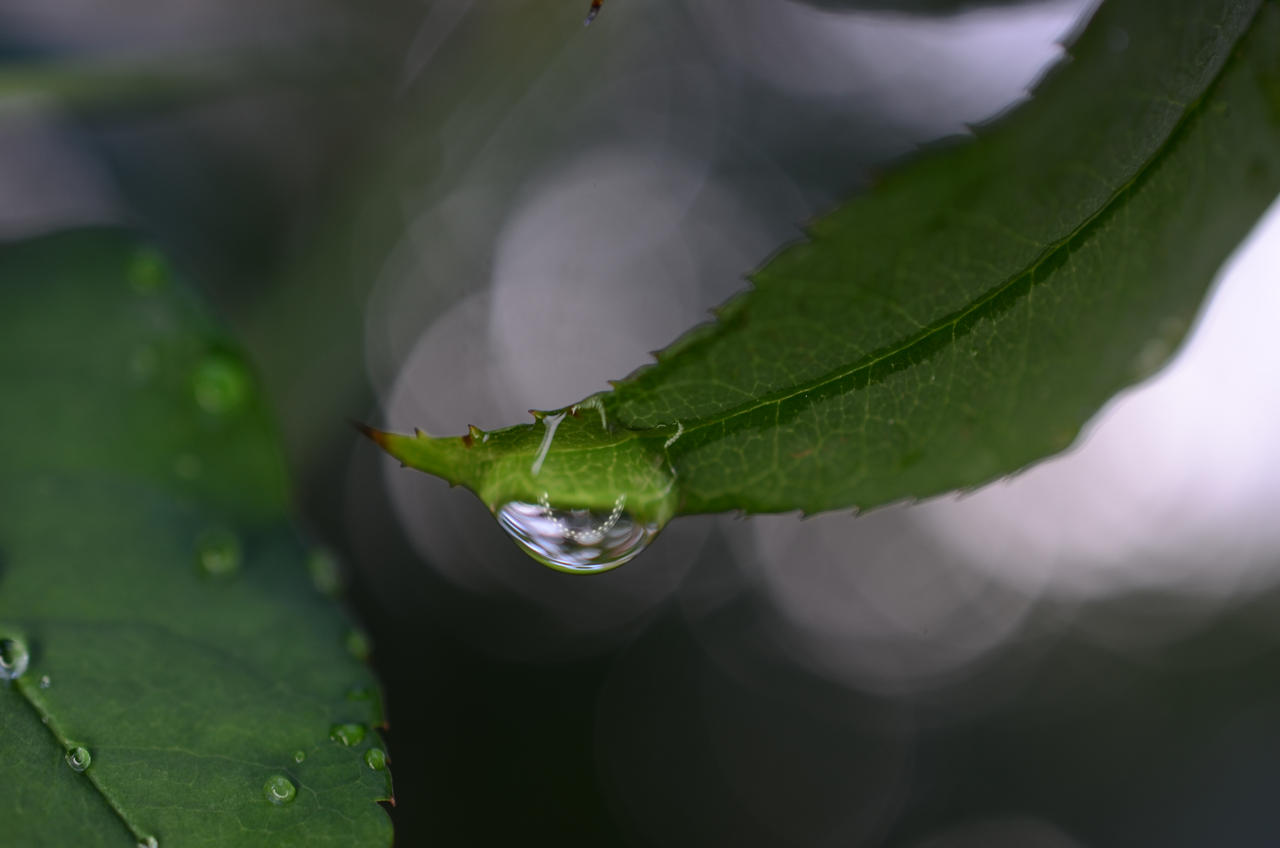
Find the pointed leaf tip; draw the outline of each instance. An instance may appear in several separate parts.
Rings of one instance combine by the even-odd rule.
[[[379,445],[385,449],[387,445],[387,438],[389,434],[350,418],[349,422],[354,429]]]

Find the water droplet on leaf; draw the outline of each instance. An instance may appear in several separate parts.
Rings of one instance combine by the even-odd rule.
[[[364,739],[366,731],[363,725],[352,723],[334,725],[330,731],[330,739],[347,747],[358,745]]]
[[[88,769],[92,762],[92,758],[90,752],[85,748],[81,746],[76,746],[71,748],[66,752],[65,759],[68,765],[76,772],[83,772]]]
[[[271,775],[263,785],[263,792],[268,801],[278,806],[292,802],[296,796],[296,787],[288,778],[282,775]]]
[[[0,680],[11,681],[20,677],[28,667],[30,657],[28,649],[22,641],[10,638],[0,639]]]
[[[300,764],[305,761],[306,757],[306,753],[302,750],[298,750],[294,752],[293,756],[295,763]]]
[[[636,521],[624,511],[625,497],[620,495],[611,511],[607,512],[583,509],[556,509],[544,498],[537,504],[510,502],[497,511],[498,522],[526,552],[538,561],[558,570],[576,573],[590,573],[606,571],[628,562],[646,548],[659,529],[656,524]]]
[[[364,758],[366,763],[372,770],[377,771],[385,770],[387,762],[386,752],[379,748],[370,748],[365,753]]]
[[[360,630],[356,629],[351,629],[347,634],[345,641],[345,645],[348,652],[354,657],[361,660],[367,660],[371,652],[371,641],[367,634]]]
[[[241,562],[241,549],[238,537],[227,529],[213,529],[203,532],[197,541],[197,561],[202,571],[211,576],[222,577],[232,575],[239,569]]]
[[[159,848],[159,844],[157,838],[154,836],[149,836],[137,843],[137,848]]]
[[[136,347],[130,356],[129,367],[130,373],[137,382],[147,382],[155,375],[159,364],[159,354],[153,345],[147,344]]]
[[[176,459],[175,464],[175,474],[180,478],[189,480],[194,479],[202,474],[202,462],[199,457],[192,454],[183,454]]]
[[[137,249],[131,262],[127,273],[130,285],[138,293],[153,293],[165,287],[169,283],[170,275],[168,263],[159,251],[150,247]]]
[[[339,566],[335,557],[325,550],[317,548],[309,554],[307,564],[309,573],[313,584],[317,590],[326,595],[336,595],[341,587],[341,579]]]
[[[246,370],[238,360],[226,354],[211,354],[198,363],[192,378],[192,385],[195,398],[200,407],[211,414],[224,414],[232,412],[243,406],[249,395],[250,382]]]
[[[40,678],[39,683],[39,689],[47,689],[51,687],[51,679],[49,675],[45,675]]]

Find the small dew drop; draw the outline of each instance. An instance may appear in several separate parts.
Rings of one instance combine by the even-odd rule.
[[[183,454],[175,460],[174,470],[176,475],[182,479],[191,480],[200,476],[202,472],[202,462],[199,457],[193,454]]]
[[[155,836],[149,836],[137,843],[137,848],[159,848],[159,842]]]
[[[286,777],[282,775],[271,775],[263,785],[263,792],[266,798],[273,804],[279,806],[292,802],[296,796],[297,790],[294,784]]]
[[[65,759],[68,765],[76,772],[83,772],[90,767],[92,760],[90,752],[85,748],[81,746],[76,746],[71,748],[66,752]]]
[[[345,645],[349,654],[358,659],[363,660],[367,660],[370,655],[372,650],[371,641],[368,635],[358,629],[352,628],[347,634],[345,638]]]
[[[387,757],[385,751],[379,748],[370,748],[365,752],[364,759],[369,768],[375,771],[381,771],[385,770],[387,763]]]
[[[229,530],[219,528],[208,530],[201,534],[197,541],[197,562],[203,572],[214,577],[224,577],[232,575],[238,571],[241,563],[241,549],[238,537]]]
[[[39,689],[48,689],[51,687],[52,683],[51,679],[49,675],[45,675],[40,678],[39,683]]]
[[[1127,30],[1123,28],[1113,26],[1107,32],[1106,40],[1108,48],[1111,52],[1116,54],[1124,52],[1128,48],[1130,41],[1130,37]]]
[[[582,509],[560,509],[552,507],[545,496],[536,504],[513,502],[506,504],[497,511],[498,522],[526,552],[535,559],[557,570],[575,573],[596,573],[610,570],[627,562],[642,552],[656,535],[659,529],[656,524],[638,522],[624,511],[625,497],[620,495],[610,512]]]
[[[171,276],[167,261],[159,251],[150,247],[144,247],[136,251],[128,269],[129,282],[134,291],[141,293],[152,293],[163,289],[169,282]]]
[[[192,377],[192,387],[197,404],[206,412],[217,415],[227,414],[236,411],[244,405],[249,395],[250,381],[244,366],[236,359],[226,354],[216,353],[205,357],[197,366]]]
[[[22,641],[10,638],[0,639],[0,679],[6,682],[18,679],[28,668],[30,657],[28,649]]]
[[[308,570],[314,587],[321,593],[332,596],[337,594],[341,588],[341,575],[338,563],[335,557],[326,550],[317,548],[309,554],[307,564]]]
[[[144,383],[152,379],[158,369],[159,361],[159,355],[155,347],[149,344],[137,346],[130,355],[129,366],[130,373],[137,382]]]
[[[330,731],[330,739],[341,744],[346,747],[351,747],[359,744],[364,739],[366,731],[363,725],[352,723],[334,725]]]
[[[306,753],[302,750],[298,750],[293,753],[293,758],[296,763],[300,764],[304,762],[306,758]]]

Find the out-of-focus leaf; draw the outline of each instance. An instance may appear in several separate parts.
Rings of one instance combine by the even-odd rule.
[[[154,838],[162,846],[388,845],[390,821],[377,802],[390,796],[389,774],[366,763],[382,720],[377,687],[359,655],[366,647],[322,589],[332,589],[331,561],[306,547],[289,525],[287,489],[278,446],[252,375],[230,342],[154,252],[123,232],[87,229],[0,247],[0,381],[6,402],[0,429],[0,654],[27,653],[26,670],[0,689],[0,816],[4,845],[130,845]]]

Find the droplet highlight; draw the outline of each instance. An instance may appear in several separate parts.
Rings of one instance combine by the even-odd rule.
[[[525,552],[540,562],[558,570],[574,573],[596,573],[610,570],[628,562],[644,550],[658,533],[658,524],[635,521],[624,509],[626,498],[620,494],[610,512],[584,509],[561,509],[553,507],[544,494],[538,503],[512,502],[501,507],[495,514],[499,523]]]
[[[83,772],[90,767],[92,761],[92,757],[88,749],[81,746],[76,746],[71,748],[66,752],[65,759],[68,766],[77,772]]]
[[[341,588],[341,575],[339,565],[336,558],[326,550],[317,548],[308,555],[307,565],[313,586],[321,593],[332,596],[337,594]]]
[[[248,374],[239,360],[229,355],[219,353],[206,356],[197,366],[192,377],[192,386],[195,399],[200,408],[211,414],[222,415],[233,412],[243,407],[249,397],[250,382]]]
[[[263,793],[267,800],[273,804],[279,806],[292,802],[296,796],[297,789],[290,779],[282,775],[271,775],[263,785]]]
[[[0,640],[0,679],[6,682],[16,680],[27,670],[30,659],[29,650],[23,642],[17,639],[6,638]]]
[[[330,739],[341,744],[346,747],[352,747],[363,741],[366,731],[363,725],[351,723],[333,725],[330,731]]]
[[[387,757],[385,751],[379,748],[370,748],[365,752],[364,759],[368,767],[375,771],[382,771],[386,769],[387,763]]]
[[[129,371],[134,380],[140,383],[149,382],[155,375],[159,366],[159,355],[154,345],[145,344],[136,347],[130,355],[129,364]]]
[[[225,577],[235,574],[240,568],[242,556],[240,541],[234,533],[226,529],[218,528],[205,531],[197,540],[197,563],[204,573],[214,577]]]
[[[167,261],[159,251],[150,247],[137,249],[130,263],[127,274],[131,288],[138,293],[148,294],[156,292],[167,286],[171,275]]]
[[[345,645],[349,654],[358,659],[362,660],[367,660],[371,653],[372,649],[371,641],[368,635],[358,629],[351,629],[347,634],[345,640]]]
[[[182,454],[175,460],[174,467],[175,474],[180,478],[187,480],[192,480],[198,477],[202,474],[203,464],[200,458],[193,454]]]

